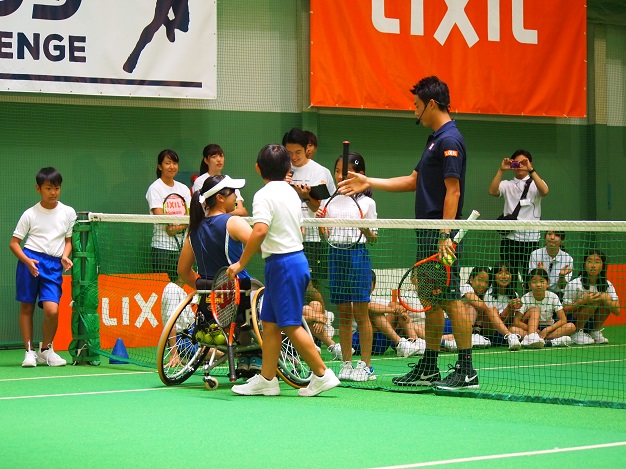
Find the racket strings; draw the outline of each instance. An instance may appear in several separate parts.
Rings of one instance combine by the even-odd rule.
[[[236,288],[237,290],[236,282],[224,274],[219,276],[214,279],[212,295],[212,301],[214,309],[215,319],[219,326],[223,328],[229,327],[235,320],[238,308]]]

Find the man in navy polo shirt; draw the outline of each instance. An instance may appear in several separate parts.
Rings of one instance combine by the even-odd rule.
[[[411,90],[414,100],[417,123],[434,130],[427,141],[422,157],[410,175],[385,179],[368,177],[364,175],[350,172],[350,178],[339,184],[341,193],[351,195],[370,188],[392,192],[415,191],[415,219],[461,219],[465,188],[466,152],[464,139],[449,114],[450,97],[447,85],[436,77],[432,76],[421,79]],[[419,363],[409,365],[412,369],[404,376],[393,378],[394,384],[401,386],[433,386],[438,389],[451,390],[479,388],[478,376],[472,365],[471,346],[471,335],[472,329],[467,310],[461,301],[460,288],[459,263],[455,262],[451,268],[451,280],[443,301],[426,313],[426,351]],[[455,252],[450,235],[450,229],[437,230],[419,230],[417,234],[417,259],[423,259],[438,251],[441,258]],[[459,350],[458,360],[453,370],[442,381],[437,362],[444,325],[444,311],[449,315]],[[461,243],[456,250],[457,259],[461,252]]]

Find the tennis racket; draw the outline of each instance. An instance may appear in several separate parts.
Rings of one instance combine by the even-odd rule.
[[[168,215],[189,215],[187,204],[185,200],[181,195],[175,193],[171,193],[164,199],[163,208],[163,212]],[[182,249],[183,238],[182,234],[178,233],[173,236],[177,244],[178,250]],[[174,226],[175,224],[169,225]]]
[[[238,278],[230,279],[227,274],[227,267],[222,267],[216,274],[214,278],[210,295],[210,300],[212,313],[215,320],[218,325],[224,331],[228,330],[227,347],[229,370],[229,379],[232,383],[237,380],[234,358],[233,344],[235,328],[235,321],[240,301],[240,286]]]
[[[450,266],[442,263],[439,257],[439,252],[429,257],[421,260],[405,272],[402,278],[397,291],[398,301],[405,309],[415,312],[424,312],[429,310],[441,300],[446,287],[450,284]],[[467,230],[462,229],[458,231],[453,240],[453,244],[455,249],[467,232]],[[468,218],[468,220],[475,220],[481,215],[475,209]]]
[[[323,207],[320,218],[347,219],[357,220],[364,219],[364,214],[356,198],[340,194],[338,187]],[[360,243],[364,235],[361,229],[353,227],[320,227],[320,235],[323,240],[331,246],[338,249],[349,249]],[[347,179],[349,150],[350,142],[344,140],[343,144],[342,163],[342,180]]]

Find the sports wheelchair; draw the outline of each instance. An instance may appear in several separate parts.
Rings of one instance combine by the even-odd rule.
[[[219,382],[211,372],[224,363],[228,364],[228,375],[231,382],[236,381],[238,377],[233,363],[229,363],[226,343],[214,343],[228,341],[228,335],[233,328],[221,328],[213,321],[209,298],[211,286],[209,281],[198,281],[197,290],[189,294],[179,305],[165,325],[157,346],[157,366],[160,379],[167,386],[182,384],[202,366],[205,387],[210,390],[217,389]],[[235,323],[233,341],[233,352],[237,354],[261,350],[263,334],[260,316],[263,304],[264,285],[256,279],[248,279],[246,286],[242,281],[240,302]],[[294,388],[306,387],[310,381],[312,373],[308,365],[299,355],[287,336],[283,334],[281,351],[278,364],[277,373],[280,378]],[[215,340],[215,330],[224,335],[221,340]],[[310,335],[311,333],[304,318],[301,324]]]

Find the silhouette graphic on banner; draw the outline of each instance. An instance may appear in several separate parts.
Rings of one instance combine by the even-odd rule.
[[[153,19],[143,30],[134,49],[130,54],[123,66],[123,70],[128,73],[132,73],[136,67],[141,53],[146,46],[151,42],[156,32],[163,26],[165,26],[166,36],[171,43],[175,42],[175,30],[186,32],[189,30],[189,9],[188,0],[157,0]],[[175,17],[170,20],[169,15],[171,9]]]

